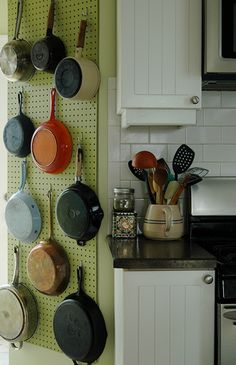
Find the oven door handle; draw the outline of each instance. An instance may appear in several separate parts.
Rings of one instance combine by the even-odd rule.
[[[236,311],[228,311],[223,313],[223,317],[230,320],[236,321]]]

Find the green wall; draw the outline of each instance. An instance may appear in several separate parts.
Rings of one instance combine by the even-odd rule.
[[[115,33],[115,0],[99,0],[99,65],[101,72],[102,79],[98,98],[99,104],[98,139],[98,193],[105,215],[98,237],[98,303],[105,317],[108,333],[108,338],[105,350],[97,364],[108,365],[114,365],[114,359],[113,310],[113,275],[112,262],[105,238],[107,233],[107,221],[111,218],[107,216],[107,153],[107,134],[108,130],[107,125],[107,83],[109,77],[114,77],[116,73],[115,68],[115,42],[116,38]],[[10,365],[27,365],[31,363],[35,365],[47,364],[68,365],[72,362],[62,354],[30,344],[26,343],[21,351],[10,351]],[[1,18],[0,25],[0,33],[3,34],[7,32],[7,0],[0,0],[0,14]]]
[[[0,23],[0,34],[7,34],[7,25],[8,27],[7,18],[7,0],[0,0],[0,18],[1,16]]]

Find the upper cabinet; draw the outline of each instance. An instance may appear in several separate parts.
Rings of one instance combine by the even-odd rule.
[[[132,125],[179,125],[194,124],[196,120],[196,110],[201,107],[201,0],[117,0],[117,111],[121,116],[123,128]]]

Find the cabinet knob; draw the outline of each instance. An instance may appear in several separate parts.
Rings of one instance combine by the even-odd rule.
[[[192,103],[194,104],[198,104],[200,100],[201,99],[197,96],[193,96],[191,99]]]
[[[207,284],[211,284],[213,281],[213,276],[211,275],[205,275],[203,280],[205,280],[203,281]]]

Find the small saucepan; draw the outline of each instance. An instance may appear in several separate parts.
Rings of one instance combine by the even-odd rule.
[[[19,349],[22,347],[23,341],[27,340],[32,337],[37,327],[38,321],[38,313],[36,300],[30,290],[23,284],[19,282],[19,246],[14,246],[15,268],[12,283],[0,287],[0,336],[5,340],[11,343],[12,347],[15,349]]]
[[[14,37],[11,41],[4,45],[0,53],[0,66],[2,71],[4,75],[8,80],[13,82],[18,81],[24,82],[29,80],[33,76],[35,69],[31,61],[31,45],[27,41],[23,39],[19,39],[19,33],[22,16],[23,6],[23,0],[18,0],[17,7],[17,12],[15,30]]]
[[[93,238],[97,233],[100,227],[104,214],[97,196],[91,188],[81,182],[82,154],[82,150],[80,144],[79,144],[77,152],[76,171],[75,183],[63,191],[58,197],[56,207],[56,215],[59,226],[66,235],[76,240],[78,245],[84,246],[85,242]]]
[[[41,217],[39,209],[36,202],[30,195],[23,191],[25,186],[26,180],[26,161],[24,160],[21,165],[22,173],[21,179],[21,183],[18,191],[11,196],[7,203],[5,210],[5,218],[8,229],[11,234],[17,239],[25,243],[30,243],[36,240],[41,230]]]
[[[98,359],[104,349],[106,343],[107,333],[104,318],[96,302],[82,290],[82,268],[80,265],[77,271],[79,291],[68,296],[58,305],[54,314],[53,323],[53,327],[55,338],[60,348],[68,357],[72,359],[75,365],[80,361],[90,364]]]
[[[50,119],[39,126],[35,131],[32,137],[31,142],[31,152],[33,160],[37,167],[43,171],[47,173],[55,174],[64,171],[70,162],[72,154],[72,138],[69,131],[65,125],[55,117],[55,113],[54,109],[55,105],[56,90],[54,87],[51,91],[51,112]]]
[[[53,29],[54,19],[54,10],[55,0],[51,0],[51,2],[49,10],[47,28],[46,37],[35,42],[33,45],[31,52],[31,59],[34,66],[37,70],[44,71],[51,73],[54,73],[56,67],[61,60],[66,56],[65,47],[61,39],[52,33]]]
[[[98,90],[100,83],[100,73],[98,67],[95,62],[86,58],[82,57],[82,52],[84,45],[85,33],[87,24],[87,20],[82,20],[80,24],[80,30],[77,45],[75,57],[67,57],[60,61],[55,71],[55,84],[57,91],[62,97],[67,98],[73,98],[81,100],[88,100],[94,97]]]
[[[70,275],[70,267],[68,259],[66,253],[62,247],[53,239],[52,234],[52,225],[51,192],[51,187],[48,193],[49,203],[49,238],[46,240],[40,241],[30,252],[27,259],[27,273],[30,280],[34,287],[39,291],[45,294],[50,295],[58,295],[63,292],[66,288],[68,284]]]
[[[23,95],[21,91],[18,94],[19,114],[13,118],[9,119],[3,130],[3,140],[6,148],[8,152],[18,157],[26,157],[30,153],[30,149],[31,139],[35,129],[31,119],[22,112]]]

